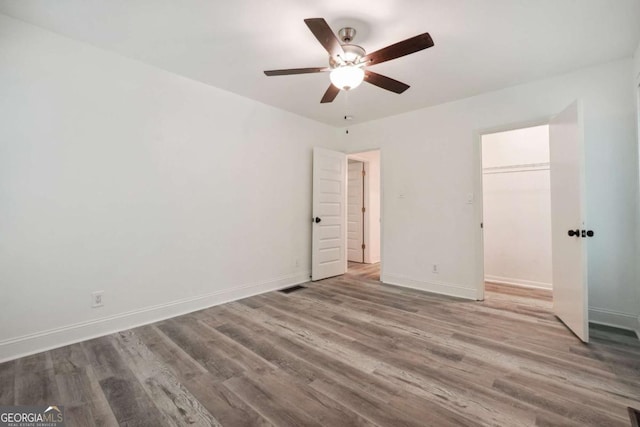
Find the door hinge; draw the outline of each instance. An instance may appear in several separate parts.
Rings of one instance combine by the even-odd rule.
[[[361,211],[362,209],[362,213],[363,213],[367,210],[366,209],[365,207],[362,207]]]
[[[364,177],[366,174],[365,170],[362,170],[362,176]]]
[[[364,250],[366,247],[367,246],[363,243],[361,246],[362,249]]]

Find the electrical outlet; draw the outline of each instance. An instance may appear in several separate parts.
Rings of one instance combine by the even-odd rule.
[[[96,291],[91,294],[92,298],[92,307],[95,308],[104,306],[103,301],[103,297],[104,291]]]
[[[439,273],[439,269],[438,264],[433,264],[432,267],[432,273],[436,274]]]

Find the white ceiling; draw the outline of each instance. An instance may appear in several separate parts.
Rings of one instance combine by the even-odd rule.
[[[104,48],[158,67],[328,124],[343,126],[345,113],[352,115],[356,123],[462,98],[632,55],[640,37],[640,0],[332,0],[316,1],[280,0],[0,0],[0,12],[58,33]],[[347,24],[359,30],[355,42],[370,52],[428,30],[436,45],[432,48],[370,68],[412,86],[399,96],[365,83],[347,95],[343,91],[332,104],[319,104],[330,81],[327,73],[276,77],[266,77],[261,71],[268,69],[327,66],[327,54],[304,24],[303,18],[324,17],[335,32]]]

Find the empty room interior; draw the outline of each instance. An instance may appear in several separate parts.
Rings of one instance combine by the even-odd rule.
[[[182,1],[0,0],[0,426],[638,426],[640,422],[640,0],[512,0],[297,2],[293,0],[215,2]]]

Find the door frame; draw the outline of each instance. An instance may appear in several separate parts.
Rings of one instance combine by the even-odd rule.
[[[363,162],[365,166],[366,175],[365,176],[365,187],[368,193],[369,187],[368,172],[370,168],[369,160],[358,156],[358,154],[376,151],[379,153],[379,160],[380,202],[380,221],[379,225],[380,229],[380,259],[379,263],[380,267],[380,280],[382,282],[384,262],[384,213],[384,189],[383,157],[383,152],[382,148],[369,148],[367,149],[355,150],[346,152],[347,159],[351,159]],[[368,232],[371,225],[369,216],[365,215],[365,230]],[[368,203],[368,194],[366,195],[365,196]]]
[[[514,122],[508,124],[485,128],[477,129],[473,132],[473,152],[474,164],[473,169],[474,183],[473,194],[475,195],[473,204],[474,206],[474,222],[475,226],[474,241],[475,254],[474,265],[474,271],[476,294],[476,300],[480,301],[484,300],[485,288],[484,259],[484,237],[482,225],[483,223],[483,185],[482,162],[482,138],[484,135],[515,130],[544,125],[548,125],[554,116],[549,115],[530,120]]]
[[[362,203],[365,207],[369,205],[368,188],[369,188],[368,173],[370,168],[368,161],[353,155],[347,154],[347,201],[347,238],[348,236],[349,200],[349,161],[352,160],[362,164],[362,168],[365,172],[365,176],[361,176],[362,192]],[[370,247],[366,238],[367,237],[370,225],[369,210],[364,210],[366,211],[361,213],[362,219],[362,241],[360,244],[364,243],[366,247],[360,251],[362,251],[362,263],[365,263]],[[348,237],[347,239],[347,261],[349,262],[348,250],[349,252],[348,243]]]

